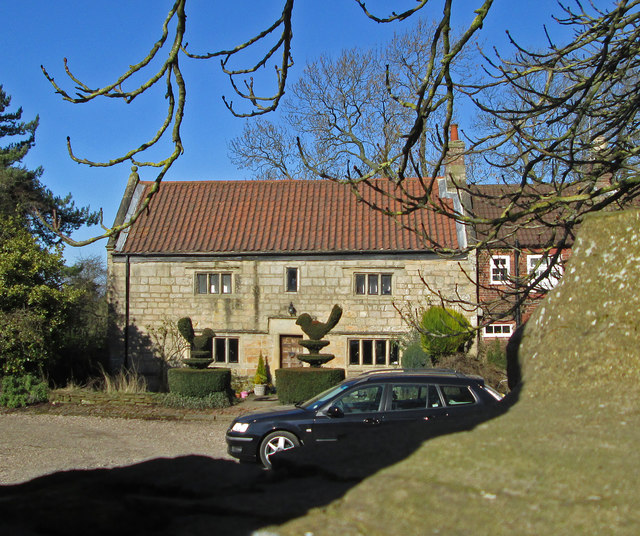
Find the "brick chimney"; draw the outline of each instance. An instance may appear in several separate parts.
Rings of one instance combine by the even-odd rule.
[[[466,167],[464,157],[464,153],[466,148],[464,141],[460,140],[458,134],[458,125],[453,123],[450,125],[449,150],[445,162],[445,175],[447,190],[455,190],[456,186],[462,186],[466,185]]]

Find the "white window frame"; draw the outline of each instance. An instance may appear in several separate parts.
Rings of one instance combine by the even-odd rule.
[[[289,266],[285,268],[285,292],[290,293],[298,293],[300,286],[300,271],[298,267]],[[295,279],[295,289],[289,289],[289,275],[290,271],[295,271],[296,274]]]
[[[510,323],[495,323],[484,327],[483,330],[483,337],[488,338],[510,338],[513,332],[514,325]],[[497,328],[499,328],[498,332],[493,331]]]
[[[511,255],[493,255],[490,257],[489,274],[490,280],[490,284],[495,285],[503,285],[508,284],[511,274]],[[496,260],[505,261],[506,275],[504,279],[496,279],[494,276],[494,268],[496,268],[495,262]]]
[[[548,255],[538,254],[527,254],[527,273],[530,280],[533,281],[539,277],[542,273],[548,269],[551,259]],[[550,290],[556,286],[562,276],[562,266],[557,262],[552,268],[550,273],[536,284],[536,289],[543,290]]]

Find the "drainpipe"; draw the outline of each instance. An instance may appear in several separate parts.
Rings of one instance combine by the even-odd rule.
[[[515,250],[514,254],[515,268],[514,274],[515,276],[515,280],[516,300],[519,302],[520,298],[519,294],[520,282],[520,244],[517,239],[515,242]],[[515,316],[516,328],[520,327],[522,320],[521,304],[517,303],[517,306],[515,312]]]

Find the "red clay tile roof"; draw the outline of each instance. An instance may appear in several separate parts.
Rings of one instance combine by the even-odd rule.
[[[458,249],[455,223],[450,219],[427,210],[421,210],[402,218],[402,222],[414,228],[424,226],[433,240],[425,243],[414,233],[401,227],[397,222],[360,202],[348,187],[329,181],[225,181],[163,182],[150,207],[131,228],[123,246],[117,252],[130,254],[283,253],[317,253],[432,251],[435,246]],[[366,196],[388,206],[381,195],[366,189]],[[408,179],[407,186],[418,192],[417,181]],[[442,199],[442,203],[451,208],[451,199]],[[142,183],[145,193],[152,183]]]
[[[551,186],[542,184],[534,186],[528,186],[523,193],[520,185],[489,184],[471,186],[472,211],[475,216],[487,219],[497,219],[515,196],[520,196],[518,203],[525,206],[533,199],[537,199],[538,195],[552,192]],[[559,208],[532,221],[528,222],[526,226],[506,224],[502,227],[498,235],[498,242],[493,244],[496,248],[502,244],[506,246],[514,246],[517,240],[520,246],[533,248],[547,246],[557,242],[557,237],[553,231],[554,220],[563,214]],[[479,226],[478,231],[479,238],[486,239],[486,230]],[[567,238],[567,245],[571,245],[573,241],[573,236]]]

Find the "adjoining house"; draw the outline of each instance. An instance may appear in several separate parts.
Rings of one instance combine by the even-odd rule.
[[[574,237],[572,233],[565,236],[555,221],[560,215],[559,210],[532,219],[525,224],[504,224],[497,232],[495,227],[483,229],[481,225],[476,229],[478,241],[487,241],[476,251],[477,302],[479,306],[478,325],[482,325],[481,338],[486,343],[500,339],[505,344],[516,328],[527,320],[544,297],[558,282],[562,276],[564,263],[570,258]],[[476,217],[491,220],[497,219],[516,198],[526,205],[527,199],[536,198],[551,189],[549,185],[529,186],[524,190],[518,185],[495,184],[473,185],[471,196],[471,210]]]
[[[423,307],[434,300],[433,289],[452,299],[458,296],[471,302],[477,292],[466,274],[475,271],[475,256],[458,253],[466,247],[466,230],[452,219],[433,211],[419,210],[407,216],[391,218],[363,203],[347,186],[328,181],[281,181],[231,181],[163,182],[151,205],[132,226],[108,243],[109,299],[111,318],[111,365],[133,365],[149,378],[157,374],[159,362],[148,333],[157,326],[189,315],[197,331],[210,327],[215,333],[213,348],[215,364],[228,366],[241,375],[254,373],[260,354],[265,357],[272,372],[281,367],[300,366],[296,357],[302,332],[295,319],[303,312],[325,322],[334,304],[343,307],[343,318],[327,338],[332,343],[324,350],[337,356],[327,366],[345,367],[350,374],[374,367],[396,366],[399,362],[398,339],[409,330],[396,308]],[[121,205],[116,225],[133,213],[153,183],[139,182],[134,170]],[[433,193],[434,201],[449,209],[462,210],[457,194],[440,179]],[[359,193],[366,200],[391,209],[398,208],[383,192],[394,184],[380,180],[381,193],[365,187]],[[422,193],[417,179],[408,179],[403,183],[410,192]],[[411,229],[423,230],[423,237]],[[436,253],[447,249],[448,255]]]

